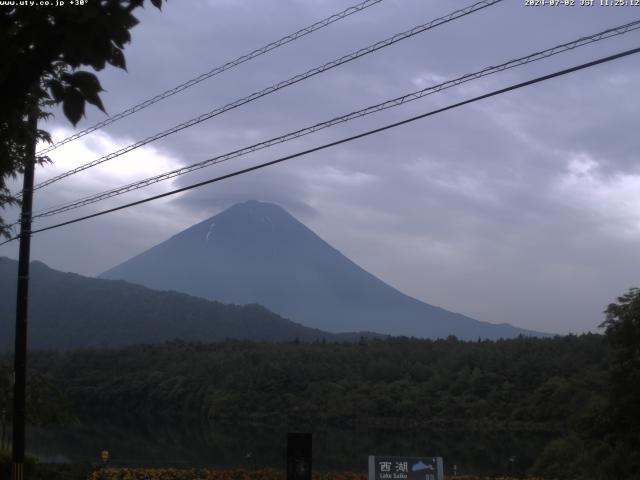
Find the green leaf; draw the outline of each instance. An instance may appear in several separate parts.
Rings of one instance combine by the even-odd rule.
[[[85,96],[89,93],[97,93],[103,91],[103,90],[97,76],[89,72],[83,71],[78,71],[73,74],[69,79],[69,83],[79,89]]]
[[[46,131],[38,128],[37,133],[37,139],[45,141],[50,144],[52,143],[51,137],[49,132]]]
[[[52,80],[48,85],[51,92],[52,96],[56,103],[60,103],[62,101],[64,94],[64,88],[60,82],[56,80]]]
[[[128,12],[134,11],[133,10],[142,6],[143,6],[144,0],[130,0],[128,10],[127,8]]]
[[[85,103],[85,99],[78,89],[71,87],[65,89],[63,101],[63,111],[65,115],[74,126],[77,124],[84,114]]]
[[[102,112],[106,113],[106,111],[102,102],[99,96],[96,92],[90,93],[83,93],[86,101],[100,109]]]
[[[101,111],[105,112],[104,106],[98,94],[99,92],[103,91],[102,87],[97,77],[92,73],[84,71],[79,71],[65,77],[65,78],[68,83],[78,89],[86,101],[100,109]]]
[[[111,57],[108,61],[110,64],[116,67],[121,68],[126,71],[126,61],[122,50],[114,46],[112,52]]]
[[[71,83],[72,79],[72,75],[66,72],[62,72],[60,76],[61,80],[66,83]]]
[[[131,37],[129,31],[125,27],[121,28],[117,28],[113,29],[112,34],[112,41],[121,49],[123,49],[125,44],[129,43],[131,41]]]

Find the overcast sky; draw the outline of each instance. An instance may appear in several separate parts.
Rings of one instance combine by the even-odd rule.
[[[207,187],[34,236],[31,257],[58,269],[94,276],[239,201],[254,199],[277,203],[358,264],[400,290],[419,299],[478,319],[555,333],[595,331],[607,304],[639,282],[640,202],[639,130],[640,92],[640,56],[636,55],[463,107],[379,134]],[[332,70],[38,191],[34,200],[36,210],[199,161],[449,79],[640,18],[640,7],[524,6],[524,0],[508,0]],[[137,14],[141,22],[132,32],[132,42],[126,49],[128,72],[107,69],[99,73],[110,115],[357,2],[353,0],[215,0],[192,2],[172,0],[159,12],[150,6]],[[294,75],[471,3],[458,1],[384,0],[379,4],[201,84],[111,126],[50,153],[55,165],[37,170],[38,182]],[[189,184],[402,119],[543,74],[640,45],[640,30],[490,77],[291,142],[36,224],[36,228]],[[58,112],[44,125],[58,141],[75,131]],[[85,128],[106,117],[91,107],[77,129]],[[0,246],[0,254],[17,259],[17,244]],[[13,210],[4,212],[10,221],[18,214]]]

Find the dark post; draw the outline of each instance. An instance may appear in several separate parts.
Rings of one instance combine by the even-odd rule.
[[[287,440],[287,473],[286,480],[311,480],[312,468],[312,433],[288,433]]]
[[[6,423],[7,413],[5,408],[3,407],[2,409],[0,421],[1,425],[0,442],[0,451],[4,449],[5,443]]]
[[[14,366],[13,428],[12,441],[12,480],[24,480],[25,434],[25,418],[27,336],[27,320],[30,252],[32,204],[34,177],[37,118],[33,112],[29,116],[29,125],[34,137],[28,149],[24,173],[19,251],[18,279],[17,290]]]

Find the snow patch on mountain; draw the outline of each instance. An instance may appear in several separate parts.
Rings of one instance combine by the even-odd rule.
[[[205,237],[207,242],[209,242],[210,236],[211,236],[213,232],[213,228],[215,227],[216,223],[217,222],[212,222],[209,228],[208,232],[207,232]]]

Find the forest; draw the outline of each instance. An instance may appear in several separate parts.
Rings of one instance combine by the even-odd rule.
[[[67,352],[35,352],[30,359],[31,423],[46,425],[94,417],[122,419],[124,413],[164,424],[205,420],[216,425],[242,425],[311,430],[333,428],[428,431],[440,436],[463,431],[473,438],[482,438],[483,432],[500,432],[504,435],[527,433],[533,438],[563,438],[579,420],[584,408],[604,391],[607,381],[608,350],[601,334],[538,339],[522,337],[514,340],[463,342],[452,337],[437,341],[402,338],[377,339],[351,343],[314,342],[262,343],[232,340],[213,344],[170,342],[159,345],[142,345],[118,349],[90,349]],[[533,458],[543,453],[538,439],[527,454]],[[2,368],[6,373],[10,364],[5,356]],[[471,442],[465,448],[479,448]]]
[[[36,378],[45,379],[63,392],[73,412],[128,412],[138,415],[205,419],[218,422],[269,424],[356,426],[360,424],[382,428],[417,428],[421,427],[478,429],[488,427],[536,431],[560,431],[566,427],[567,419],[591,398],[592,394],[602,390],[606,380],[607,355],[602,336],[586,335],[546,339],[524,338],[500,341],[463,342],[453,338],[435,341],[398,338],[383,340],[364,340],[357,344],[320,342],[258,343],[231,340],[213,344],[170,342],[160,345],[141,345],[121,349],[83,350],[68,352],[40,352],[31,356],[30,365]]]
[[[69,421],[91,415],[116,418],[126,414],[172,421],[194,420],[222,425],[260,425],[312,430],[330,426],[387,430],[459,431],[470,432],[492,431],[546,433],[551,439],[529,471],[550,478],[636,478],[640,468],[640,390],[640,292],[635,288],[606,309],[605,335],[588,334],[541,338],[523,337],[507,340],[461,341],[453,337],[436,341],[410,338],[362,339],[354,344],[323,341],[274,343],[234,340],[205,344],[177,341],[112,349],[87,349],[63,352],[45,351],[31,353],[29,364],[31,422],[42,424]],[[0,362],[0,397],[9,411],[10,357],[5,355]]]

